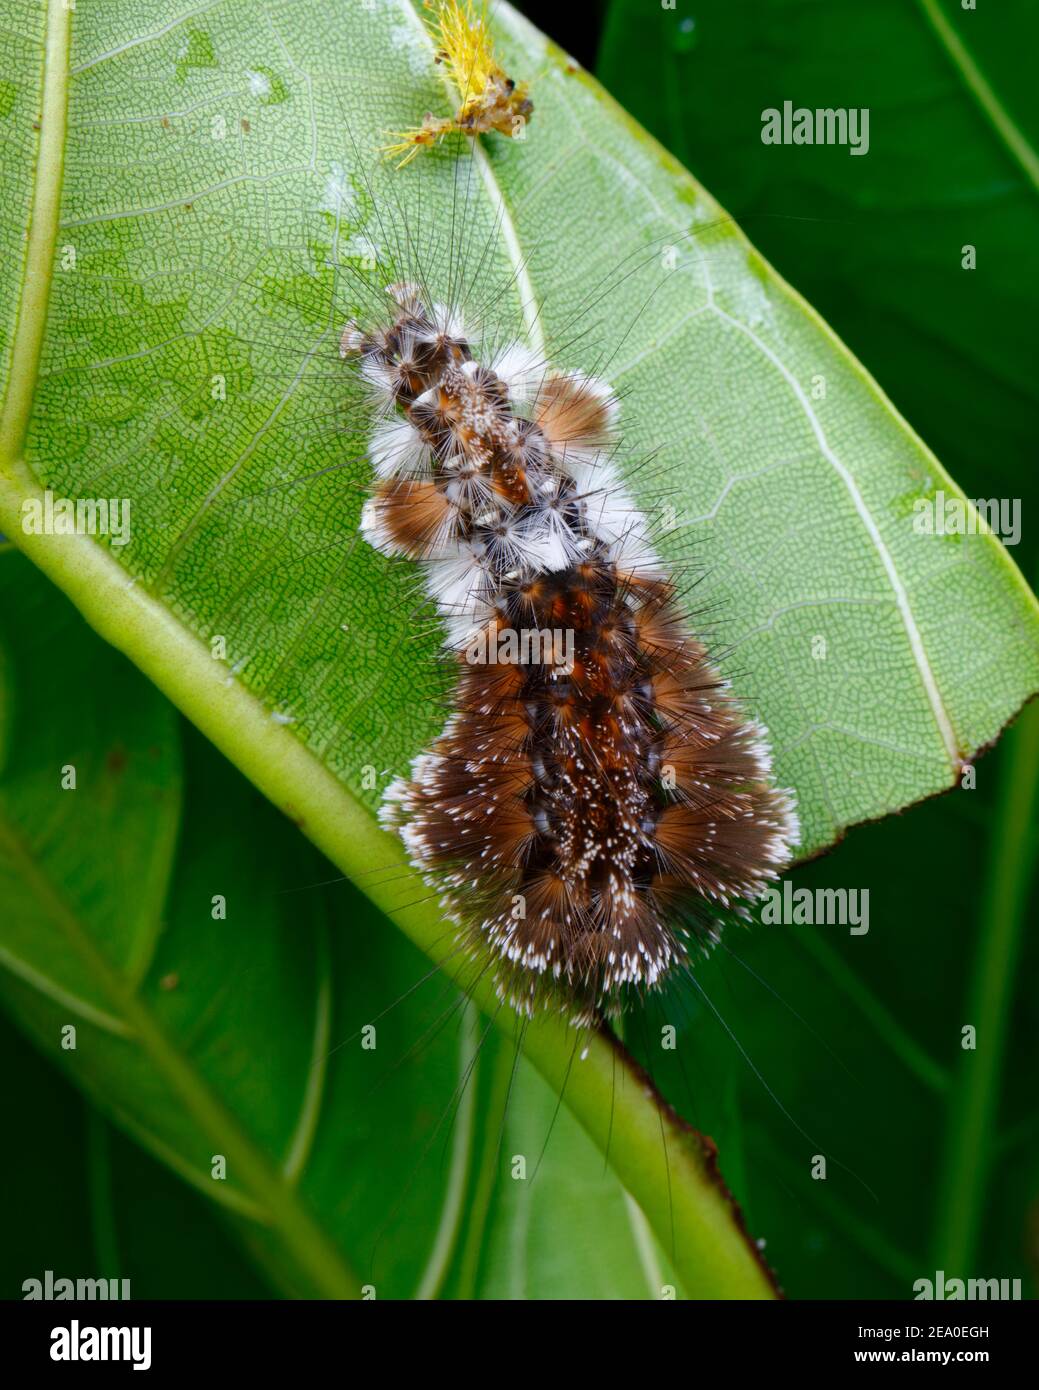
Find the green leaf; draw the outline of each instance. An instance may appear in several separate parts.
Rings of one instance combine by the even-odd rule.
[[[461,251],[476,299],[507,279],[494,304],[498,328],[544,342],[560,364],[604,369],[628,397],[631,455],[656,452],[631,480],[646,509],[676,508],[660,546],[678,565],[705,539],[711,604],[738,688],[773,733],[779,777],[798,791],[807,851],[829,844],[847,824],[881,815],[952,784],[961,760],[992,739],[1039,682],[1036,603],[994,539],[916,536],[912,503],[955,486],[842,346],[757,255],[706,194],[578,71],[503,5],[499,18],[509,70],[535,77],[536,116],[525,141],[490,140],[476,151],[459,243],[458,165],[449,149],[396,173],[370,163],[384,132],[451,106],[416,11],[406,3],[344,8],[333,27],[317,0],[263,12],[225,0],[188,19],[170,5],[138,27],[97,7],[27,9],[4,40],[22,138],[0,146],[12,177],[0,317],[10,374],[0,426],[0,523],[112,644],[125,652],[431,956],[465,977],[433,908],[397,877],[402,855],[374,826],[364,769],[399,770],[436,730],[437,710],[424,696],[437,635],[417,637],[406,599],[414,576],[355,545],[366,419],[348,401],[335,354],[336,329],[349,311],[360,239],[377,240],[378,209],[406,199],[430,285],[448,294]],[[688,1294],[769,1292],[700,1144],[661,1114],[605,1038],[592,1034],[581,1066],[565,1028],[541,1018],[526,1029],[523,1049],[609,1157],[666,1246],[674,1224],[678,1270]],[[67,497],[128,496],[133,518],[129,545],[22,531],[22,504],[48,485]],[[501,1020],[490,986],[477,985],[476,1001]],[[267,1200],[276,1196],[262,1167],[251,1174]],[[389,248],[376,278],[398,278]],[[211,655],[214,637],[226,639],[226,665]],[[43,109],[38,143],[25,117]]]

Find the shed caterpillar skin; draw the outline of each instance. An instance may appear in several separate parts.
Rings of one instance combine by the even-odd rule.
[[[368,450],[376,485],[362,512],[361,534],[382,553],[422,562],[427,589],[445,621],[459,676],[451,714],[439,738],[386,793],[381,813],[468,942],[493,952],[499,996],[522,1014],[554,1001],[581,1023],[616,1011],[625,992],[651,990],[688,961],[690,940],[712,941],[725,914],[743,915],[788,862],[799,831],[791,794],[773,787],[765,730],[746,716],[679,613],[674,586],[652,546],[648,523],[625,490],[612,459],[619,403],[606,382],[575,372],[549,372],[524,345],[513,343],[481,360],[457,313],[425,300],[416,285],[398,284],[388,290],[397,308],[389,325],[365,332],[351,322],[342,335],[341,354],[356,361],[378,407]],[[560,630],[568,636],[567,662],[544,660]],[[526,646],[501,640],[516,632],[535,636]]]
[[[437,44],[435,62],[444,64],[456,89],[463,94],[462,104],[454,116],[441,118],[427,112],[421,126],[393,133],[393,141],[382,149],[387,158],[397,160],[396,168],[403,168],[415,158],[421,149],[435,146],[452,132],[474,137],[494,131],[512,138],[522,133],[533,112],[527,84],[510,78],[498,63],[488,25],[486,2],[475,9],[472,0],[426,0],[429,29]]]

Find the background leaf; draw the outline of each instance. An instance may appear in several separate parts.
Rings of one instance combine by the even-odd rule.
[[[4,1146],[0,1168],[9,1200],[4,1210],[5,1232],[0,1258],[0,1289],[5,1299],[22,1297],[25,1279],[43,1279],[48,1268],[57,1277],[128,1278],[133,1298],[270,1298],[275,1291],[258,1277],[214,1210],[159,1162],[153,1161],[109,1124],[5,1018],[0,1018],[0,1032],[5,1060],[5,1094],[11,1113],[33,1119],[20,1127],[18,1142]]]

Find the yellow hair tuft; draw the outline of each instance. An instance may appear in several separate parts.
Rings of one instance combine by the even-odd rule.
[[[436,62],[446,67],[452,82],[462,96],[462,105],[454,117],[440,118],[428,113],[422,125],[404,131],[388,132],[392,141],[381,148],[386,158],[396,160],[398,170],[410,163],[421,149],[437,145],[448,133],[457,132],[473,138],[492,131],[514,138],[522,138],[533,107],[526,84],[512,81],[497,62],[488,25],[486,0],[474,7],[474,0],[424,0],[430,13],[429,28],[436,45]]]

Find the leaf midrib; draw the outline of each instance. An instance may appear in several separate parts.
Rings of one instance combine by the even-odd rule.
[[[25,257],[16,314],[8,383],[0,419],[0,470],[21,456],[33,405],[46,326],[59,223],[67,120],[69,50],[72,6],[60,0],[47,0],[39,141]]]

